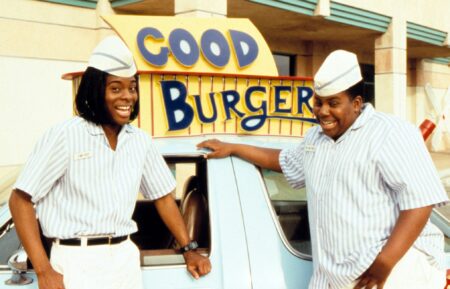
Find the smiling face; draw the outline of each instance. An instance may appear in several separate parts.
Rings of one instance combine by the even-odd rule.
[[[105,102],[106,108],[110,116],[112,124],[118,126],[122,126],[126,124],[130,121],[130,117],[134,106],[138,99],[137,87],[137,83],[135,77],[121,77],[110,75],[109,74],[106,80],[105,98]]]
[[[323,97],[316,95],[314,97],[314,104],[313,111],[324,133],[332,139],[336,140],[347,131],[348,128],[352,125],[359,115],[361,110],[362,104],[363,103],[362,99],[359,95],[353,99],[344,91],[331,96]]]

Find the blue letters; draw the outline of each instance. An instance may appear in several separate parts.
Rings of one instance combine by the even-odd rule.
[[[183,65],[189,67],[195,64],[199,57],[199,49],[197,44],[193,36],[187,31],[183,29],[175,29],[170,33],[169,38],[169,43],[173,54],[177,61]]]
[[[146,61],[153,65],[158,66],[162,66],[166,64],[168,59],[169,49],[166,47],[161,48],[161,52],[158,54],[153,54],[149,52],[145,46],[144,42],[147,37],[151,37],[155,40],[160,41],[164,40],[164,38],[160,31],[154,28],[144,28],[139,31],[137,36],[137,40],[138,48],[140,52]]]
[[[208,63],[218,68],[224,68],[229,62],[231,54],[230,45],[225,37],[220,31],[213,29],[209,29],[203,32],[200,41],[200,48],[194,36],[187,30],[180,28],[174,29],[170,34],[168,38],[168,47],[162,46],[159,54],[154,54],[149,51],[145,45],[145,39],[149,37],[158,42],[163,42],[165,39],[164,35],[157,29],[152,27],[145,27],[138,32],[137,39],[137,43],[139,51],[145,60],[150,64],[159,67],[166,65],[171,52],[177,62],[186,67],[191,67],[196,64],[201,52]],[[239,68],[243,68],[254,62],[258,55],[259,51],[257,43],[249,34],[235,30],[229,30],[232,45]]]
[[[246,131],[255,131],[261,128],[265,124],[267,119],[276,119],[293,120],[313,123],[317,123],[317,119],[310,117],[296,116],[295,105],[289,109],[283,109],[279,107],[287,101],[280,96],[282,91],[287,91],[291,92],[292,87],[288,86],[274,86],[276,96],[272,99],[275,109],[274,113],[268,112],[267,93],[267,87],[263,86],[251,86],[246,88],[245,95],[245,106],[250,113],[246,114],[238,110],[237,106],[241,100],[239,92],[235,90],[227,90],[219,92],[209,92],[207,96],[203,98],[199,95],[191,95],[195,104],[195,108],[186,102],[188,94],[186,86],[182,82],[175,80],[162,80],[161,86],[168,124],[168,130],[173,131],[185,129],[190,126],[195,116],[197,116],[200,122],[206,124],[214,123],[218,117],[218,107],[222,107],[227,121],[232,119],[232,113],[239,119],[241,128]],[[302,105],[305,104],[308,110],[312,113],[312,109],[308,102],[313,93],[311,88],[302,86],[294,88],[298,91],[297,101],[298,109],[298,113],[303,114]],[[206,117],[204,108],[209,100],[212,110],[212,114]],[[261,97],[261,104],[257,107],[253,103],[257,97]]]
[[[187,92],[184,84],[178,81],[174,80],[168,81],[161,81],[162,93],[164,101],[168,123],[169,131],[180,130],[188,127],[191,123],[194,115],[194,111],[190,105],[186,103]]]
[[[200,99],[200,95],[193,95],[195,102],[199,119],[201,123],[211,123],[215,121],[216,121],[217,115],[217,109],[216,104],[214,98],[215,93],[211,92],[210,94],[209,92],[209,96],[213,111],[213,115],[209,118],[205,116]]]
[[[256,41],[249,35],[245,33],[235,30],[230,30],[229,32],[233,43],[233,47],[238,61],[239,67],[242,68],[251,64],[255,60],[258,55],[259,50]]]
[[[245,114],[236,109],[235,105],[236,106],[240,99],[240,96],[238,92],[233,90],[229,90],[225,91],[221,92],[223,102],[223,106],[226,114],[226,120],[231,119],[231,111],[232,111],[239,117],[243,117]]]
[[[207,61],[214,66],[221,68],[225,66],[229,62],[230,54],[230,49],[228,44],[224,36],[218,31],[213,29],[209,29],[202,34],[201,41],[201,49],[202,53]]]
[[[249,131],[253,131],[258,129],[263,126],[267,117],[267,101],[262,101],[260,107],[256,107],[252,104],[251,100],[252,96],[259,95],[257,94],[252,94],[255,92],[260,92],[265,94],[267,89],[263,86],[254,86],[248,88],[245,94],[245,103],[248,109],[252,112],[256,112],[261,111],[261,114],[248,116],[243,118],[241,122],[241,126],[244,130]]]
[[[286,103],[286,99],[282,98],[281,97],[282,92],[285,91],[291,92],[291,87],[289,86],[274,86],[275,90],[274,97],[274,107],[275,105],[274,112],[277,113],[290,113],[291,109],[289,108],[284,109],[280,108],[280,105]]]
[[[310,98],[313,96],[313,91],[310,87],[300,86],[298,87],[297,88],[297,98],[298,102],[297,105],[297,110],[299,114],[303,114],[303,104],[305,104],[310,112],[314,111],[313,110],[309,103]]]

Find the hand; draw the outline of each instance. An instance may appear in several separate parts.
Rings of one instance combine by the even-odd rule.
[[[206,153],[206,158],[223,158],[231,155],[232,153],[231,148],[232,144],[228,143],[222,142],[216,139],[210,139],[197,144],[197,148],[206,148],[212,150],[212,152],[207,154]]]
[[[65,287],[63,281],[63,275],[57,272],[52,268],[50,268],[37,274],[38,281],[38,285],[39,289],[65,289]]]
[[[192,276],[196,279],[207,274],[211,271],[211,264],[209,258],[205,257],[194,251],[188,251],[183,254],[185,260],[187,265],[187,269]]]
[[[395,264],[392,264],[389,259],[385,257],[380,253],[369,268],[358,278],[358,281],[354,288],[355,289],[370,289],[374,288],[379,289],[383,289],[385,283],[387,279],[391,272],[391,271]]]

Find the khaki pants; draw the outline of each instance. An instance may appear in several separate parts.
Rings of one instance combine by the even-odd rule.
[[[139,250],[133,242],[129,239],[118,244],[114,245],[76,246],[67,246],[54,243],[51,252],[51,265],[55,270],[63,275],[65,288],[68,289],[143,289],[142,276],[140,264]]]
[[[444,289],[446,282],[446,274],[445,270],[440,270],[430,265],[428,260],[428,256],[415,248],[411,248],[397,264],[392,271],[385,284],[383,289]],[[357,282],[355,282],[341,289],[353,289]]]

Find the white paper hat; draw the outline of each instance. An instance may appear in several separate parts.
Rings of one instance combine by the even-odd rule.
[[[315,93],[319,96],[324,97],[333,95],[343,91],[349,88],[362,80],[360,68],[356,54],[343,50],[337,50],[329,54],[317,72],[314,77],[314,83]]]
[[[135,75],[137,71],[134,61],[132,53],[121,39],[117,36],[109,36],[101,41],[96,47],[92,53],[89,60],[88,65],[89,66],[119,77],[131,77]]]

